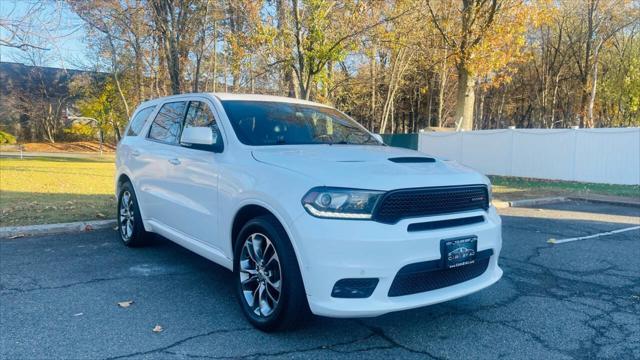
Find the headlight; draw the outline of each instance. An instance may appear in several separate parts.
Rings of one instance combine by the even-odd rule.
[[[302,203],[305,209],[312,215],[317,217],[326,218],[357,219],[371,219],[373,211],[383,192],[377,191],[324,187],[312,188],[303,198]]]

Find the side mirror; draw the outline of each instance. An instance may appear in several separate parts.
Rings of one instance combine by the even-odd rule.
[[[220,152],[222,151],[222,143],[220,138],[218,132],[210,127],[185,127],[182,133],[180,142],[182,146],[198,149]]]
[[[379,134],[372,134],[374,138],[380,142],[380,143],[384,144],[384,142],[382,136]]]

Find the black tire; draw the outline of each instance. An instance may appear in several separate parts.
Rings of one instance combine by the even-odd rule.
[[[150,235],[145,231],[142,220],[136,195],[131,183],[127,181],[120,188],[120,192],[118,196],[117,213],[118,231],[121,239],[124,244],[129,247],[136,247],[145,245]],[[123,207],[123,202],[129,202],[128,208],[132,216],[126,214],[126,207]],[[129,221],[133,221],[131,225],[129,225]]]
[[[246,223],[235,240],[234,253],[234,278],[237,298],[243,313],[250,323],[260,330],[267,332],[291,330],[300,326],[309,319],[310,313],[302,279],[296,256],[287,234],[275,217],[268,215],[254,218]],[[260,240],[261,244],[270,243],[275,250],[276,259],[279,263],[278,269],[273,264],[273,259],[264,260],[270,254],[271,250],[267,249],[260,256],[267,264],[259,270],[255,270],[255,277],[259,278],[258,271],[262,273],[262,279],[254,280],[256,284],[256,292],[248,291],[248,288],[252,282],[245,280],[245,286],[240,276],[251,277],[247,269],[251,267],[247,258],[249,249],[261,235],[268,241]],[[261,288],[259,284],[263,284],[266,291],[264,298],[269,300],[272,306],[267,306],[272,312],[265,315],[260,301],[256,297]],[[267,295],[278,293],[269,281],[278,280],[275,274],[279,272],[280,291],[277,303],[273,304],[273,297]],[[250,306],[248,297],[252,297],[254,306]],[[241,259],[245,259],[242,266],[241,270]],[[257,265],[253,268],[258,269]]]

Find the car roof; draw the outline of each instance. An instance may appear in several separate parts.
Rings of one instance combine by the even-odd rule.
[[[228,100],[233,101],[233,100],[256,101],[285,102],[288,103],[304,104],[318,106],[328,107],[327,105],[305,100],[287,97],[270,95],[250,94],[219,93],[211,93],[211,95],[216,96],[219,100],[224,101]]]
[[[138,106],[140,108],[151,105],[155,105],[160,102],[165,102],[174,98],[177,100],[184,97],[197,95],[200,96],[205,96],[209,95],[217,98],[221,101],[253,101],[278,102],[300,104],[327,107],[331,107],[327,105],[305,100],[287,97],[270,95],[250,94],[220,93],[185,93],[183,94],[173,95],[145,101]]]

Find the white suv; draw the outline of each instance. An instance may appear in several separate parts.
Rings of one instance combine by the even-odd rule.
[[[120,236],[127,246],[141,245],[149,232],[157,233],[233,271],[237,294],[243,313],[254,326],[266,331],[293,327],[309,313],[332,317],[367,317],[442,302],[476,292],[498,281],[503,273],[497,264],[501,245],[501,220],[491,202],[491,185],[486,177],[455,163],[435,159],[415,151],[385,146],[379,139],[343,113],[322,104],[281,97],[227,94],[184,94],[145,102],[138,107],[117,150],[116,186]]]

